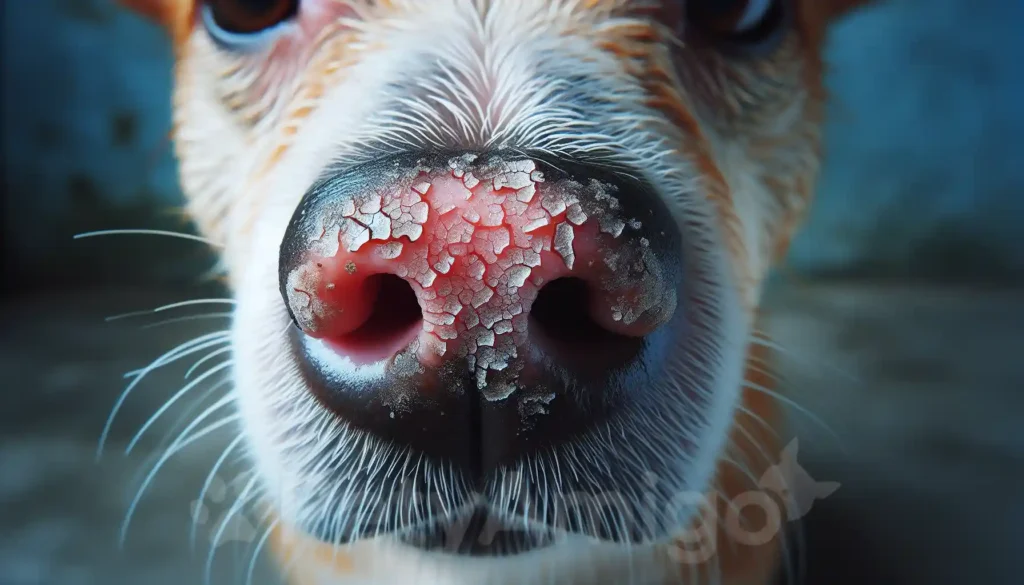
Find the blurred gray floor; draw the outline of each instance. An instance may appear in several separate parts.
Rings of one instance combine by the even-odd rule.
[[[843,484],[831,498],[817,502],[806,520],[803,556],[809,583],[966,583],[1019,585],[1019,564],[1024,538],[1024,292],[834,285],[779,288],[770,295],[769,328],[781,348],[784,378],[801,405],[825,422],[830,432],[801,412],[792,413],[801,435],[799,462],[818,478]],[[159,441],[185,412],[176,408],[162,416],[128,457],[122,453],[137,430],[181,385],[188,364],[159,371],[138,387],[117,418],[105,456],[96,463],[96,441],[124,382],[121,374],[141,367],[174,345],[227,324],[222,320],[193,320],[142,328],[163,319],[225,309],[222,305],[184,308],[145,317],[104,322],[104,317],[181,300],[188,296],[138,291],[72,292],[10,303],[0,310],[0,582],[4,585],[181,585],[201,583],[212,533],[238,491],[217,481],[202,503],[195,552],[188,545],[194,505],[213,462],[231,438],[230,433],[215,434],[170,459],[142,497],[122,550],[117,547],[120,526],[143,473],[164,444]],[[215,547],[214,584],[245,583],[253,537]],[[274,583],[266,566],[256,564],[254,583]],[[231,522],[227,532],[248,528]],[[197,404],[182,398],[182,408]]]

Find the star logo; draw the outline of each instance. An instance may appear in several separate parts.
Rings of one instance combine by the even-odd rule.
[[[231,493],[239,491],[216,476],[210,483],[202,500],[194,500],[191,504],[191,516],[196,525],[207,526],[210,540],[214,549],[229,542],[251,543],[257,535],[256,527],[251,523],[247,517],[246,511],[235,506],[236,498],[229,497]],[[220,515],[213,512],[220,510]]]
[[[785,504],[787,521],[793,521],[805,517],[811,510],[815,501],[829,497],[839,489],[841,483],[815,480],[798,462],[799,439],[793,439],[783,451],[779,463],[768,468],[758,482],[759,487],[777,494]]]

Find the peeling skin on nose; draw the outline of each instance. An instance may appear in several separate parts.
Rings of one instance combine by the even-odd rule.
[[[420,363],[436,366],[452,357],[466,357],[480,389],[492,399],[503,399],[515,390],[516,356],[527,341],[528,313],[543,283],[568,275],[586,280],[593,289],[591,315],[604,328],[627,335],[642,335],[671,316],[676,302],[674,287],[668,284],[646,240],[625,231],[641,227],[635,219],[618,217],[619,206],[610,187],[594,181],[587,186],[565,178],[548,184],[533,159],[491,160],[479,166],[472,155],[450,160],[446,168],[419,168],[398,178],[389,189],[342,201],[319,221],[320,233],[310,233],[306,259],[287,275],[288,301],[299,326],[309,336],[328,339],[350,333],[368,321],[377,297],[372,274],[394,274],[410,283],[422,310],[422,330],[415,333]],[[488,373],[504,372],[501,384],[489,383]]]

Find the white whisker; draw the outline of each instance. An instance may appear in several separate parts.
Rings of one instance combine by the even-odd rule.
[[[172,456],[188,446],[221,428],[240,419],[240,414],[228,416],[196,433],[176,446],[173,450],[169,448],[152,469],[137,492],[130,505],[120,531],[120,546],[124,546],[131,520],[137,507],[150,483],[162,467]]]
[[[147,309],[145,310],[141,310],[124,313],[110,316],[103,318],[107,322],[111,322],[125,319],[129,318],[145,316],[149,315],[153,313],[153,309]]]
[[[97,459],[101,457],[115,418],[134,388],[151,372],[163,366],[174,362],[183,357],[221,343],[227,343],[230,332],[225,331],[220,331],[200,336],[177,346],[171,350],[163,354],[140,371],[131,373],[125,377],[134,377],[116,401],[106,422],[100,437],[96,455]]]
[[[180,346],[182,353],[169,356],[153,369],[169,365],[194,353],[220,345],[229,343],[230,332],[227,330],[220,330],[202,336]],[[122,375],[123,379],[129,379],[146,375],[151,371],[148,366],[143,368],[128,371]],[[190,345],[194,342],[204,338],[205,341],[199,346],[185,348],[184,345]],[[208,337],[214,337],[214,340],[209,340]]]
[[[205,577],[204,581],[207,585],[211,584],[212,571],[218,545],[230,521],[234,515],[240,513],[245,506],[250,503],[256,494],[250,495],[250,493],[257,484],[259,478],[258,474],[254,474],[252,478],[229,510],[224,516],[211,540],[210,551],[207,558],[205,569]]]
[[[202,382],[217,373],[231,366],[232,362],[228,360],[210,369],[182,388],[165,402],[143,425],[133,437],[126,448],[125,453],[129,455],[145,433],[156,421],[165,412],[183,396]]]
[[[188,306],[208,304],[228,304],[232,305],[237,304],[236,300],[229,298],[211,298],[209,299],[196,299],[178,302],[158,307],[152,310],[154,313],[161,312],[177,308]]]
[[[148,324],[141,326],[141,329],[148,329],[186,321],[209,319],[218,319],[225,318],[229,319],[233,317],[233,313],[221,312],[217,312],[215,313],[209,313],[171,318]]]
[[[184,378],[187,379],[191,378],[192,374],[200,368],[203,364],[216,357],[232,351],[232,347],[228,346],[211,352],[204,357],[196,361],[186,372]]]
[[[201,488],[197,502],[201,502],[205,501],[206,495],[211,486],[216,478],[216,475],[221,466],[226,462],[231,453],[246,437],[241,434],[234,439],[229,444],[214,463]],[[190,530],[190,546],[194,551],[196,542],[197,526],[194,518]]]
[[[75,235],[73,239],[82,239],[86,238],[110,235],[149,235],[162,236],[176,238],[204,243],[214,247],[222,247],[222,245],[204,237],[183,232],[177,232],[164,230],[142,229],[113,229],[109,230],[102,230],[80,233]]]
[[[785,395],[755,383],[748,381],[743,381],[743,387],[749,389],[759,392],[773,399],[792,407],[818,425],[835,439],[840,449],[843,450],[842,443],[842,438],[826,423],[822,419],[805,407]]]
[[[759,423],[764,428],[778,438],[782,438],[778,431],[769,422],[752,410],[741,404],[737,404],[736,407],[737,411],[741,412]]]
[[[807,365],[813,367],[825,367],[837,374],[853,382],[860,384],[862,381],[856,374],[842,369],[834,365],[824,364],[814,364],[808,359],[801,357],[794,352],[784,347],[768,337],[766,333],[755,331],[750,337],[750,341],[755,344],[774,351],[793,359],[802,365]],[[761,358],[759,361],[765,361]]]
[[[153,454],[142,467],[138,476],[134,478],[133,483],[140,482],[150,464],[156,461],[165,450],[173,445],[178,438],[186,431],[189,423],[194,420],[193,415],[199,408],[203,406],[207,399],[212,396],[219,390],[231,384],[231,378],[225,378],[204,391],[203,395],[187,407],[184,412],[179,415],[153,450]],[[217,400],[225,398],[223,396]]]
[[[276,519],[268,525],[260,538],[257,542],[251,557],[246,575],[246,585],[252,585],[255,569],[261,553],[269,538],[280,522]]]
[[[130,318],[147,316],[152,314],[186,306],[202,304],[235,304],[235,300],[228,298],[221,298],[219,299],[197,299],[172,303],[151,309],[141,310],[124,313],[106,317],[105,321],[110,322]],[[215,315],[223,315],[230,316],[230,313],[218,313]],[[193,317],[201,317],[201,315]],[[174,322],[169,320],[168,322]]]

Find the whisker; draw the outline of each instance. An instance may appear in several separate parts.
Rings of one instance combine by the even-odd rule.
[[[263,548],[266,544],[269,538],[278,525],[280,521],[276,519],[269,524],[258,541],[250,560],[246,576],[246,585],[252,585],[252,582],[256,566]]]
[[[789,585],[794,585],[805,582],[806,570],[806,534],[804,530],[802,521],[798,520],[795,524],[794,531],[796,531],[796,540],[793,552],[797,557],[796,564],[795,575],[790,574],[789,581]],[[784,534],[784,538],[783,542],[788,542],[788,537]],[[793,562],[787,560],[787,566],[792,566]],[[788,547],[784,552],[789,552]]]
[[[202,382],[211,376],[231,366],[233,362],[230,359],[205,372],[197,378],[182,388],[171,397],[145,422],[126,447],[125,454],[130,454],[139,441],[145,433],[156,421],[165,412],[183,396]]]
[[[211,540],[210,551],[207,557],[205,569],[205,584],[211,585],[211,581],[213,566],[216,555],[216,549],[232,517],[236,514],[241,512],[243,508],[253,500],[258,493],[257,492],[250,496],[250,492],[257,483],[259,478],[258,474],[254,474],[242,492],[220,522],[219,526]]]
[[[139,310],[110,316],[104,318],[104,322],[111,322],[125,319],[129,318],[145,316],[149,315],[153,313],[153,309],[147,309],[143,310]]]
[[[722,564],[723,558],[721,554],[715,554],[715,561],[711,563],[707,563],[709,575],[708,580],[709,585],[721,585],[723,581],[723,575]],[[733,541],[733,550],[736,551],[736,543]]]
[[[755,330],[750,336],[750,341],[758,345],[789,357],[804,365],[815,366],[810,360],[800,357],[799,355],[779,344],[769,337],[767,333]],[[858,383],[863,383],[863,380],[859,378],[856,374],[842,369],[836,366],[827,364],[817,364],[817,367],[825,367],[848,380]]]
[[[245,436],[240,434],[239,436],[232,440],[215,462],[206,478],[202,487],[197,501],[201,502],[205,501],[206,495],[216,477],[216,475],[221,466],[225,463],[233,450],[244,440]],[[195,549],[197,531],[198,527],[194,518],[190,530],[190,545],[193,550]]]
[[[796,543],[795,548],[791,546],[790,540],[786,534],[784,529],[780,525],[780,546],[782,550],[782,554],[785,559],[785,571],[789,582],[793,583],[794,577],[798,570],[793,567],[793,561],[792,557],[794,552],[798,554],[801,547],[802,540]],[[775,463],[768,455],[766,451],[758,440],[738,422],[736,427],[754,447],[759,453],[767,465],[772,465]],[[755,488],[759,486],[759,479],[753,476],[750,470],[749,466],[744,465],[742,471],[752,483]],[[728,459],[726,460],[735,465],[739,465],[739,463]],[[734,442],[732,446],[736,446]]]
[[[233,313],[221,312],[209,313],[171,318],[148,324],[141,326],[141,329],[149,329],[175,323],[190,321],[195,320],[210,319],[229,318],[233,317]]]
[[[228,331],[219,331],[203,335],[181,344],[163,354],[137,373],[119,397],[115,403],[101,433],[96,455],[97,459],[101,458],[114,421],[117,415],[132,391],[149,373],[163,366],[174,362],[181,358],[191,354],[227,341]]]
[[[227,298],[210,298],[206,299],[197,299],[182,301],[161,306],[153,309],[153,313],[161,312],[181,307],[208,304],[228,304],[233,305],[238,303],[235,299]]]
[[[758,384],[748,381],[743,381],[743,387],[749,389],[759,392],[766,395],[795,409],[831,435],[836,441],[840,449],[845,451],[842,445],[843,439],[832,428],[819,417],[805,407],[785,395]]]
[[[794,585],[803,582],[806,571],[806,559],[803,553],[806,549],[806,539],[801,522],[792,529],[796,532],[795,539],[791,538],[789,532],[783,527],[779,535],[782,554],[785,558],[785,569],[787,585]],[[784,378],[775,371],[774,362],[754,352],[748,357],[747,367],[756,373],[763,375],[775,383],[784,383]],[[771,465],[773,461],[768,455],[760,442],[745,427],[742,421],[737,419],[737,428],[756,449],[767,464]],[[755,331],[753,337],[754,343],[781,353],[793,354],[769,338],[766,333]],[[754,421],[759,423],[776,437],[781,438],[780,434],[762,418],[747,409],[740,409]]]
[[[740,420],[736,420],[736,424],[734,427],[750,444],[757,452],[756,454],[762,458],[762,462],[767,465],[772,465],[774,462],[768,454],[761,441],[756,438],[746,427]],[[750,456],[755,454],[749,454],[745,457],[749,465],[757,463],[756,461],[750,461]],[[736,444],[735,439],[731,443]]]
[[[131,318],[148,316],[155,313],[161,312],[175,308],[199,304],[235,304],[235,299],[225,298],[219,299],[197,299],[173,303],[161,306],[151,309],[140,310],[109,316],[104,319],[107,322],[111,322]],[[230,312],[222,315],[230,315]]]
[[[765,375],[774,382],[784,382],[784,377],[775,371],[772,367],[772,363],[768,360],[755,356],[748,358],[747,367],[757,373]]]
[[[204,335],[178,347],[183,353],[170,356],[159,364],[154,369],[168,365],[196,352],[230,342],[229,341],[230,332],[226,330],[219,331]],[[123,379],[129,379],[146,375],[151,371],[147,365],[146,367],[129,371],[122,375]],[[184,348],[182,347],[200,339],[206,340],[199,346]],[[213,336],[214,340],[206,339]],[[172,349],[169,353],[175,352]]]
[[[173,446],[176,441],[187,431],[191,422],[195,420],[193,416],[196,410],[203,406],[208,399],[224,387],[229,386],[232,380],[229,378],[225,378],[204,391],[203,395],[191,403],[169,428],[159,443],[154,447],[152,455],[146,463],[140,470],[138,477],[134,478],[134,483],[140,482],[150,464],[156,461],[165,450]],[[226,398],[222,395],[218,400]]]
[[[176,238],[204,243],[214,247],[222,247],[222,245],[202,236],[181,232],[177,232],[165,230],[143,229],[111,229],[109,230],[102,230],[80,233],[73,236],[75,240],[87,238],[110,235],[147,235],[162,236]]]
[[[774,436],[781,439],[780,433],[766,420],[754,411],[740,404],[736,405],[737,410],[750,417],[757,422]]]
[[[228,346],[211,352],[204,357],[197,361],[189,368],[184,376],[184,379],[189,379],[192,375],[201,365],[214,358],[225,353],[232,351],[232,347]]]
[[[155,476],[163,466],[171,457],[190,445],[221,428],[240,419],[242,415],[237,414],[226,417],[197,432],[177,446],[174,450],[168,449],[149,473],[134,497],[130,505],[120,531],[120,547],[124,546],[131,520],[143,495]]]

